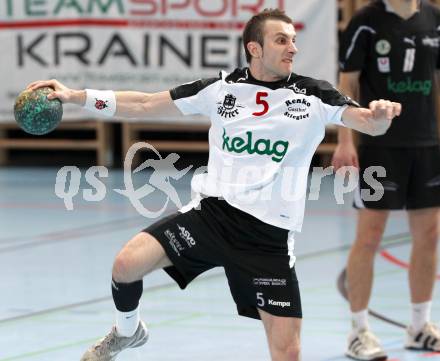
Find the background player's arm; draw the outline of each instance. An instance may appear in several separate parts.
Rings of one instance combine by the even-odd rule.
[[[359,83],[360,71],[356,71],[354,72],[341,72],[339,76],[339,84],[338,88],[340,92],[348,96],[355,101],[359,102]],[[338,143],[342,143],[349,144],[353,145],[353,134],[351,128],[338,127]]]
[[[139,118],[147,116],[158,116],[162,115],[173,116],[182,114],[176,106],[171,98],[169,91],[154,93],[146,93],[134,91],[115,91],[117,108],[114,117],[120,117]],[[48,96],[49,99],[58,98],[64,103],[69,103],[84,106],[86,99],[86,91],[70,89],[54,79],[45,81],[37,81],[28,85],[27,89],[34,90],[38,88],[47,86],[52,87],[55,91]]]
[[[353,133],[350,128],[342,127],[338,127],[338,144],[332,158],[332,164],[336,170],[344,166],[352,166],[359,167],[357,152],[354,144]],[[359,83],[360,71],[356,71],[354,72],[341,72],[339,76],[339,91],[344,94],[357,101],[359,101]]]

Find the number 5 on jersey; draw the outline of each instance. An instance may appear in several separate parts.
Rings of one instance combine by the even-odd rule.
[[[262,98],[264,98],[268,97],[269,94],[266,92],[257,92],[256,95],[256,103],[257,105],[261,105],[263,108],[261,111],[253,112],[252,115],[257,116],[261,116],[267,113],[269,109],[269,105],[267,101]]]

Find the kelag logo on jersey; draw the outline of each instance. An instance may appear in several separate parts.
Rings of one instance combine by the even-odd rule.
[[[231,94],[227,94],[224,98],[223,102],[216,102],[219,106],[217,112],[219,115],[225,118],[232,118],[239,114],[239,110],[236,108],[242,108],[245,106],[238,104],[236,104],[236,98],[235,96]]]
[[[247,138],[245,139],[238,137],[231,138],[227,136],[225,128],[223,128],[223,144],[222,149],[230,152],[237,153],[241,153],[245,152],[249,154],[254,154],[274,156],[271,159],[276,162],[281,162],[285,155],[288,149],[289,142],[280,140],[275,142],[272,144],[270,139],[257,139],[253,144],[253,133],[249,131],[246,132]]]
[[[400,81],[393,81],[389,76],[387,79],[387,87],[388,91],[399,94],[406,93],[421,93],[425,96],[431,94],[432,84],[432,80],[413,80],[408,76],[406,80]]]

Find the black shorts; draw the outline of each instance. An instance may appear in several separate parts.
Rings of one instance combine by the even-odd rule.
[[[239,315],[260,319],[257,307],[273,315],[302,318],[301,302],[298,283],[294,267],[290,268],[287,242],[289,231],[265,223],[252,216],[233,207],[223,200],[210,197],[202,200],[199,206],[184,213],[179,212],[165,218],[144,230],[153,236],[160,242],[173,265],[164,269],[178,284],[183,289],[196,277],[202,273],[215,267],[224,267],[231,293],[236,304]]]
[[[379,147],[359,146],[359,160],[360,170],[359,177],[360,187],[356,191],[354,204],[356,208],[381,209],[385,210],[408,209],[419,209],[440,206],[440,146],[399,148],[389,147]],[[361,196],[360,190],[367,190],[372,193],[376,192],[375,188],[371,181],[367,183],[364,178],[365,170],[372,166],[381,166],[385,168],[387,176],[380,178],[374,173],[373,177],[382,185],[384,192],[382,198],[372,201],[366,200],[365,196]]]

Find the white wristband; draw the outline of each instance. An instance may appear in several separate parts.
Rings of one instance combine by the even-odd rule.
[[[106,91],[91,89],[86,89],[86,102],[84,108],[97,114],[105,116],[110,117],[114,115],[116,111],[116,98],[115,93],[111,90],[104,90]]]

